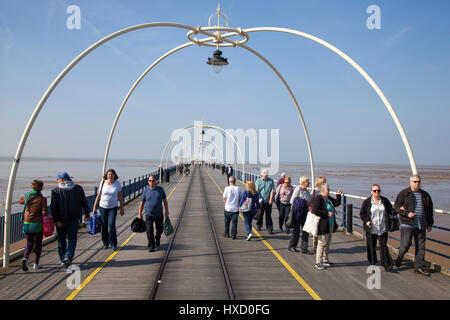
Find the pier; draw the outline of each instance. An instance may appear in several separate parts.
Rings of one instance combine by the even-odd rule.
[[[434,271],[429,278],[415,274],[409,261],[393,272],[380,271],[381,289],[369,289],[367,283],[369,276],[365,241],[348,235],[341,229],[333,234],[329,257],[336,264],[323,272],[314,268],[315,256],[287,251],[290,235],[275,229],[272,235],[265,230],[258,231],[253,227],[254,237],[248,242],[242,216],[238,220],[237,239],[223,237],[224,219],[222,193],[227,184],[226,177],[217,170],[196,165],[187,176],[173,173],[169,182],[161,183],[168,197],[170,216],[175,232],[167,238],[163,233],[159,250],[148,252],[146,233],[133,233],[130,229],[131,222],[137,215],[140,200],[139,196],[127,203],[124,216],[117,219],[119,251],[102,249],[101,234],[89,235],[85,228],[80,228],[73,266],[80,272],[79,287],[74,289],[74,271],[61,266],[58,257],[56,240],[44,246],[41,261],[42,269],[25,272],[21,269],[21,259],[13,260],[10,267],[1,269],[0,280],[0,299],[15,300],[94,300],[98,299],[145,300],[149,299],[162,300],[290,300],[367,299],[371,300],[414,299],[450,299],[450,279],[445,273]],[[277,209],[272,210],[273,219],[277,218]]]

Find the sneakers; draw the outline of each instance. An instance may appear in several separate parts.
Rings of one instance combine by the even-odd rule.
[[[67,258],[66,257],[63,261],[63,264],[66,269],[68,268],[70,264],[70,260]]]
[[[25,257],[22,261],[22,267],[23,271],[27,272],[28,270],[28,261]]]
[[[323,264],[319,263],[314,265],[316,266],[315,267],[320,270],[325,270],[325,266],[324,268]]]
[[[117,246],[113,246],[115,247],[112,247],[113,251],[118,251],[118,247]]]
[[[415,274],[416,273],[426,276],[430,276],[430,273],[422,268],[419,268],[415,270]]]
[[[107,245],[103,245],[102,249],[103,248],[104,249],[108,249],[110,247]]]
[[[299,252],[299,250],[293,247],[289,247],[288,250],[292,252]]]
[[[315,253],[312,251],[306,250],[302,250],[303,255],[304,254],[312,255]]]
[[[331,262],[323,262],[322,265],[326,267],[332,267],[335,265]]]
[[[249,241],[252,237],[253,236],[250,232],[247,237],[247,241]]]
[[[155,247],[153,246],[151,246],[149,250],[149,252],[154,252],[155,251]]]
[[[42,267],[38,264],[34,264],[33,268],[36,269],[41,269]]]

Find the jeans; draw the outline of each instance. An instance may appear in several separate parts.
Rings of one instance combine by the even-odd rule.
[[[380,248],[380,252],[381,264],[386,268],[392,266],[393,262],[391,257],[387,246],[388,236],[388,231],[379,236],[376,234],[371,234],[370,232],[366,232],[367,254],[368,260],[371,265],[377,265],[377,257],[376,250],[377,240],[379,240]]]
[[[111,245],[113,247],[117,247],[117,240],[116,221],[117,211],[118,207],[108,209],[106,208],[99,207],[101,217],[102,225],[102,240],[104,245],[107,246]]]
[[[262,227],[263,223],[264,213],[266,216],[266,225],[267,231],[272,232],[273,230],[273,222],[271,216],[272,209],[272,205],[270,205],[267,203],[262,203],[261,208],[261,213],[257,221],[256,225],[260,228]]]
[[[422,268],[425,264],[425,250],[426,234],[426,230],[419,230],[414,228],[408,227],[400,227],[401,235],[401,244],[399,249],[397,261],[400,263],[402,262],[404,255],[409,249],[411,245],[412,239],[414,237],[415,246],[415,250],[414,269],[416,270]]]
[[[291,205],[290,203],[286,204],[280,203],[279,214],[279,226],[281,231],[283,225],[287,219],[290,211]]]
[[[146,231],[148,242],[148,246],[151,247],[155,247],[155,239],[157,244],[159,244],[161,236],[163,231],[164,223],[164,217],[163,215],[159,216],[152,216],[146,215]],[[156,236],[154,233],[154,229],[153,224],[155,224],[156,228]]]
[[[230,222],[232,222],[231,235],[233,238],[236,237],[237,231],[237,224],[238,216],[239,212],[229,212],[225,210],[224,212],[225,222],[225,229],[224,234],[229,235],[229,228]]]
[[[58,251],[61,262],[65,259],[69,259],[70,263],[73,260],[75,252],[77,241],[77,236],[79,224],[78,219],[68,223],[63,224],[60,228],[56,227],[56,229],[58,240]],[[66,241],[66,240],[68,240],[68,246]]]
[[[39,233],[26,233],[25,236],[27,243],[26,247],[24,251],[24,258],[28,259],[33,247],[35,247],[35,258],[34,263],[38,265],[39,263],[40,258],[42,250],[43,231]]]
[[[246,228],[247,234],[250,234],[252,230],[252,221],[256,213],[257,212],[255,212],[249,211],[251,212],[247,212],[243,213],[245,226]]]

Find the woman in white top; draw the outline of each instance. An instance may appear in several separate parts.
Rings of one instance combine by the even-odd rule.
[[[117,250],[117,243],[116,220],[118,206],[118,202],[120,202],[120,215],[124,216],[123,199],[120,182],[116,179],[119,179],[114,169],[109,169],[104,176],[99,188],[100,188],[94,203],[93,210],[95,213],[98,203],[98,207],[100,212],[102,224],[102,232],[103,250],[112,247],[114,251]]]

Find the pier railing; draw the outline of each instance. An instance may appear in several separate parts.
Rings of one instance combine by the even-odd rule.
[[[159,182],[159,170],[156,170],[146,175],[141,176],[133,179],[129,179],[128,182],[124,181],[122,183],[122,195],[125,203],[129,202],[139,196],[148,185],[147,181],[150,175],[154,175]],[[23,222],[21,216],[23,212],[19,212],[11,215],[11,229],[10,244],[24,239],[25,237],[22,231],[23,226]],[[91,212],[98,192],[98,187],[94,187],[94,194],[86,196],[90,212]],[[4,235],[4,215],[0,219],[0,247],[3,247]],[[173,166],[167,169],[170,175],[174,174],[176,171],[176,166]],[[48,208],[51,215],[51,209],[49,205]]]
[[[360,207],[356,206],[352,203],[352,200],[365,200],[367,197],[358,196],[342,193],[342,200],[341,204],[342,210],[336,210],[338,220],[342,221],[341,226],[345,229],[347,233],[353,233],[353,225],[363,229],[362,223],[353,223],[354,219],[362,221],[358,214],[354,216],[353,209],[361,209]],[[260,175],[242,171],[235,168],[234,173],[235,178],[245,183],[246,181],[251,180],[255,181],[262,176]],[[442,252],[438,252],[432,249],[426,248],[426,251],[442,257],[446,259],[450,259],[450,256]],[[427,237],[427,241],[431,241],[449,247],[450,243],[436,239],[435,238]],[[439,209],[434,209],[434,213],[439,214],[450,214],[450,211]],[[443,226],[433,225],[433,228],[449,232],[450,229]],[[399,238],[389,235],[389,238],[400,242]],[[215,164],[214,168],[220,171],[221,170],[220,165]],[[330,194],[337,194],[335,192],[330,191]],[[293,185],[294,189],[298,185]],[[415,244],[411,245],[415,248]]]

